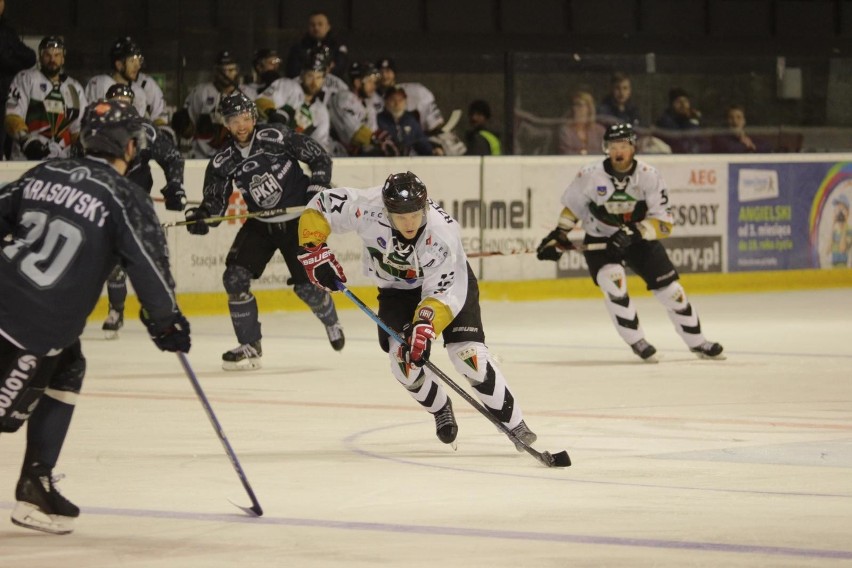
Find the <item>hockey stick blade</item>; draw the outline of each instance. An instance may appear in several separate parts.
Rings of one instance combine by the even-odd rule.
[[[252,503],[251,507],[243,507],[230,502],[250,515],[258,517],[262,516],[263,511],[251,487],[238,459],[225,434],[191,366],[185,353],[178,351],[177,356],[199,399],[209,420],[221,442],[231,463]]]
[[[572,464],[566,451],[562,451],[555,454],[548,452],[539,452],[520,439],[498,419],[493,416],[478,402],[447,375],[430,361],[426,361],[424,365],[433,372],[456,393],[506,435],[510,440],[547,467],[567,467]],[[391,337],[399,343],[404,345],[405,341],[396,331],[391,328],[372,310],[341,282],[336,281],[337,288],[342,292]]]
[[[249,507],[245,507],[240,505],[229,499],[229,502],[236,507],[240,509],[249,516],[258,517],[263,516],[263,511],[259,504]]]

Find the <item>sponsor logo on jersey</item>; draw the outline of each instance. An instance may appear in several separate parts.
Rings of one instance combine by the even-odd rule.
[[[433,321],[434,317],[434,311],[431,307],[423,306],[418,311],[417,319],[422,320]]]
[[[608,187],[604,185],[600,185],[596,187],[596,191],[598,195],[602,196],[606,195]]]
[[[464,363],[474,370],[478,372],[478,359],[476,351],[476,348],[472,347],[459,352],[458,356]],[[477,328],[454,328],[453,332],[462,330],[467,331],[477,331]]]
[[[6,416],[7,410],[11,408],[14,401],[23,389],[26,383],[31,377],[30,371],[32,371],[36,365],[38,359],[33,355],[26,354],[18,358],[16,367],[12,368],[4,380],[2,386],[0,386],[0,417]]]
[[[252,176],[250,185],[248,190],[253,200],[262,208],[268,208],[277,204],[281,199],[283,195],[283,190],[277,180],[272,174],[267,172],[261,175],[256,175]]]

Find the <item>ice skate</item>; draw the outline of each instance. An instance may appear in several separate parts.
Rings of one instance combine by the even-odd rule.
[[[521,442],[530,447],[537,439],[537,435],[528,428],[524,421],[521,421],[516,427],[511,430],[515,437]],[[512,440],[515,445],[517,451],[522,452],[524,451],[524,447],[516,440]]]
[[[335,351],[341,351],[343,348],[345,343],[345,339],[342,326],[338,321],[333,324],[325,327],[328,338],[331,345]]]
[[[79,508],[64,497],[56,490],[54,484],[60,477],[54,478],[49,468],[42,466],[38,466],[20,476],[16,489],[17,504],[11,515],[11,519],[14,524],[23,527],[59,535],[72,533],[74,526],[75,520],[79,515]]]
[[[635,354],[641,358],[644,362],[651,363],[657,363],[658,359],[655,357],[656,349],[645,340],[641,339],[630,346]]]
[[[251,370],[261,368],[261,362],[260,360],[262,355],[261,342],[262,341],[258,340],[249,344],[242,344],[235,348],[224,353],[222,357],[224,370],[233,371]]]
[[[436,429],[436,434],[440,441],[446,444],[451,444],[455,450],[455,441],[457,436],[458,430],[457,424],[453,412],[451,400],[448,398],[446,404],[434,414]]]
[[[727,358],[723,353],[723,347],[718,343],[706,341],[698,346],[690,349],[691,352],[701,359],[724,360]]]
[[[111,307],[110,307],[107,318],[105,320],[102,326],[104,333],[105,339],[110,340],[118,338],[118,332],[123,326],[123,311],[119,311]]]

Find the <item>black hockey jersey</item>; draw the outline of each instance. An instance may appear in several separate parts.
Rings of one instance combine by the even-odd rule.
[[[153,179],[149,163],[152,158],[163,170],[167,183],[174,182],[182,186],[184,177],[184,160],[172,138],[167,134],[159,130],[150,120],[144,119],[143,123],[147,140],[146,148],[139,153],[130,166],[127,177],[136,183],[150,194],[153,184]]]
[[[329,187],[332,167],[330,155],[314,139],[277,124],[268,124],[256,126],[250,147],[245,158],[233,139],[209,161],[205,174],[202,206],[215,216],[224,214],[234,187],[242,194],[249,212],[253,212],[305,205],[314,192]],[[302,171],[299,161],[306,163],[312,172],[310,178]],[[309,196],[309,186],[316,186],[311,189]]]
[[[119,261],[123,265],[141,302],[155,323],[166,326],[177,310],[165,238],[150,199],[136,185],[120,175],[104,161],[93,158],[71,158],[45,162],[28,171],[18,180],[0,189],[0,226],[12,231],[13,239],[3,239],[0,251],[0,334],[20,347],[41,355],[71,345],[82,333],[88,316],[96,304],[108,274]]]

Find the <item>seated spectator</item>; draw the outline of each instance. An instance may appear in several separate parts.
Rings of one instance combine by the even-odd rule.
[[[601,153],[605,128],[595,121],[596,116],[594,99],[590,93],[583,91],[576,91],[572,97],[572,103],[567,122],[559,129],[558,148],[558,154],[582,155]]]
[[[311,50],[324,46],[328,47],[331,57],[329,71],[341,77],[347,70],[348,47],[336,38],[332,31],[329,19],[325,12],[318,10],[309,14],[307,31],[300,41],[292,45],[289,51],[285,68],[285,76],[291,78],[298,77],[305,65],[309,63],[308,58]]]
[[[669,106],[657,120],[655,125],[663,131],[658,133],[660,138],[671,146],[673,153],[700,153],[709,149],[709,139],[698,132],[701,127],[701,112],[692,107],[689,94],[682,88],[674,87],[669,92]]]
[[[470,103],[468,111],[468,118],[471,129],[467,131],[465,140],[467,148],[466,155],[501,155],[501,145],[499,137],[489,128],[487,124],[491,117],[491,109],[487,102],[483,100],[476,100]]]
[[[630,78],[625,73],[617,72],[611,76],[611,92],[602,101],[597,110],[597,121],[604,125],[627,123],[637,126],[640,124],[638,107],[632,102],[632,86]]]
[[[394,86],[403,88],[407,95],[407,109],[415,113],[419,120],[422,128],[427,135],[432,136],[440,133],[445,121],[443,116],[437,105],[435,97],[431,90],[420,83],[412,82],[397,83],[397,66],[393,59],[384,56],[377,62],[376,67],[380,74],[377,92],[382,93]],[[371,100],[378,114],[382,102],[380,97],[373,97]]]
[[[726,114],[726,119],[729,133],[713,137],[713,152],[718,153],[767,153],[771,151],[770,144],[758,137],[748,135],[745,130],[746,122],[744,106],[734,104],[728,107]]]
[[[384,92],[384,109],[377,116],[378,129],[388,133],[398,149],[401,156],[418,155],[443,155],[442,148],[433,146],[423,131],[418,119],[414,113],[407,110],[407,96],[405,90],[400,87],[392,87]]]

